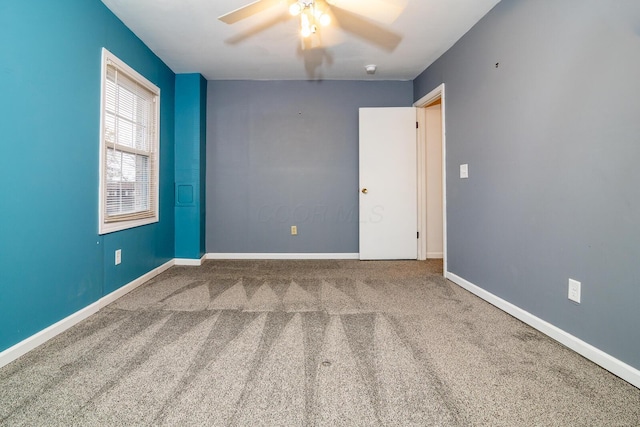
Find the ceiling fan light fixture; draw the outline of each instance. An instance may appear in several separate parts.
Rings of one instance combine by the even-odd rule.
[[[319,21],[322,26],[326,26],[330,25],[331,21],[331,17],[327,14],[322,13],[320,16]]]
[[[302,7],[299,2],[298,2],[291,4],[291,6],[289,7],[289,11],[292,16],[296,16],[300,14],[302,11]]]
[[[308,34],[309,36],[311,31],[310,28],[310,22],[309,18],[306,13],[302,13],[300,16],[300,21],[301,33],[303,37],[308,37]]]
[[[331,17],[317,8],[317,6],[313,0],[299,0],[289,6],[289,13],[294,16],[300,16],[300,33],[303,38],[306,38],[318,32],[318,24],[321,26],[328,26],[331,22]]]

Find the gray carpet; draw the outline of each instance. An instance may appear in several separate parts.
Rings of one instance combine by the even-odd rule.
[[[0,370],[0,425],[91,425],[334,426],[640,426],[640,391],[625,382],[443,278],[440,262],[278,261],[208,261],[201,267],[174,267],[24,357]]]

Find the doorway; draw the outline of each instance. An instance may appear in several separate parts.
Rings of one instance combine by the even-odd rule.
[[[443,271],[445,275],[447,271],[446,204],[446,140],[445,117],[445,97],[444,84],[442,84],[413,104],[417,109],[418,132],[417,143],[418,201],[418,259],[443,258]]]

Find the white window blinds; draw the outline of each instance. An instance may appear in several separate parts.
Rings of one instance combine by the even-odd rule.
[[[103,84],[101,156],[101,232],[109,232],[157,221],[158,213],[158,133],[159,89],[104,49],[103,54]]]

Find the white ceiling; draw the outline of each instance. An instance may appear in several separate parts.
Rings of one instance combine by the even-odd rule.
[[[410,80],[414,78],[449,48],[492,8],[500,0],[330,0],[333,4],[352,11],[355,7],[368,17],[384,10],[381,20],[393,19],[388,6],[395,5],[400,14],[393,22],[383,23],[368,19],[356,22],[359,26],[350,25],[350,29],[377,26],[382,28],[376,32],[367,31],[364,37],[337,27],[335,18],[330,27],[321,27],[322,46],[303,49],[299,32],[299,19],[287,14],[289,0],[281,0],[267,10],[231,25],[219,21],[217,17],[246,5],[256,0],[102,0],[105,5],[129,27],[156,54],[176,73],[201,73],[207,80],[296,80],[319,79],[350,80]],[[377,64],[378,70],[374,76],[366,75],[364,66],[368,64]],[[387,41],[395,35],[397,46],[391,47]],[[380,42],[379,35],[387,36]]]

